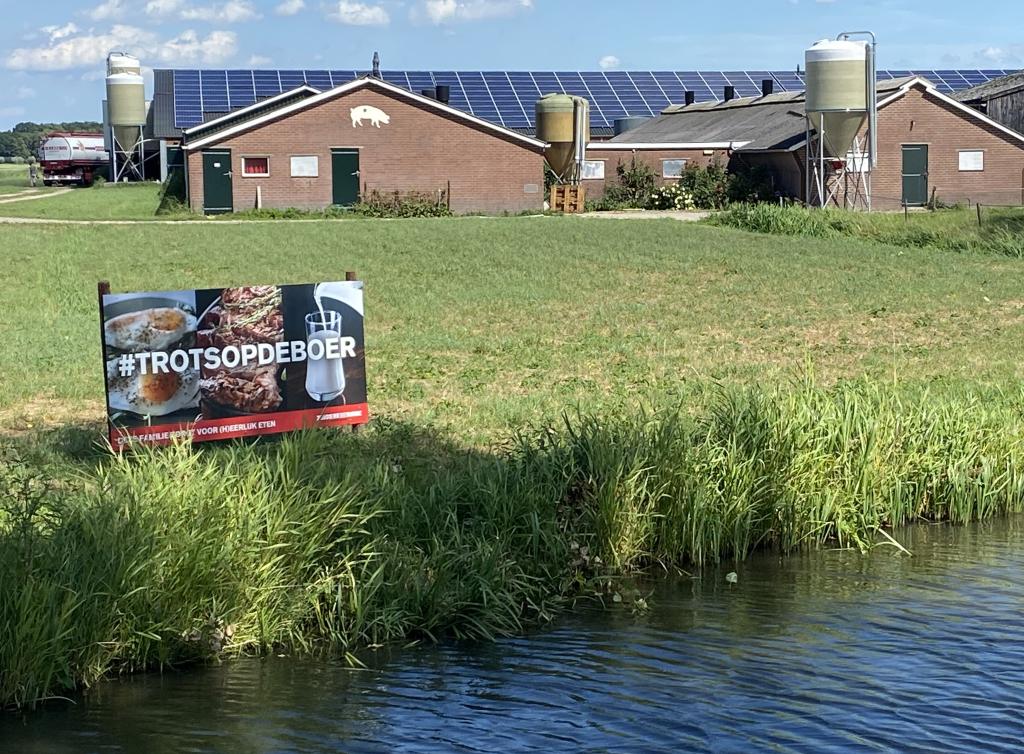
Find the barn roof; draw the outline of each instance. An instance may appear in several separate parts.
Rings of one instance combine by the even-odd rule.
[[[807,135],[803,92],[786,92],[767,96],[739,98],[726,102],[668,106],[661,115],[602,144],[595,144],[594,148],[626,148],[635,145],[650,149],[655,145],[678,148],[682,145],[694,148],[731,148],[735,151],[788,151],[803,144]],[[878,91],[880,101],[917,81],[928,83],[913,76],[878,83]]]
[[[954,98],[961,102],[984,102],[1000,96],[1011,94],[1024,89],[1024,71],[1004,76],[955,93]]]

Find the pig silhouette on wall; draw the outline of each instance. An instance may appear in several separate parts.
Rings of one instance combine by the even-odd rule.
[[[386,125],[390,123],[390,119],[388,115],[378,108],[366,105],[351,108],[350,113],[353,127],[361,126],[364,120],[369,120],[372,126],[379,128],[382,123]]]

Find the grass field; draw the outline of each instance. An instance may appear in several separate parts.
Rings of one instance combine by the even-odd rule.
[[[102,184],[87,188],[75,187],[69,192],[39,200],[0,204],[0,217],[22,217],[61,220],[135,220],[154,219],[160,202],[160,185],[153,183],[142,184],[112,185]],[[51,192],[55,189],[43,189]]]
[[[686,397],[712,383],[781,383],[798,377],[810,366],[823,384],[851,378],[956,386],[964,382],[1006,385],[1022,376],[1018,345],[1024,335],[1024,302],[1018,282],[1020,262],[1002,257],[895,248],[848,239],[828,241],[768,236],[669,221],[630,222],[546,217],[337,223],[59,227],[9,226],[0,229],[8,253],[0,293],[7,304],[0,313],[5,347],[0,354],[0,426],[23,425],[49,412],[74,421],[99,420],[103,393],[97,356],[95,281],[108,278],[116,291],[334,279],[353,268],[366,280],[368,364],[371,401],[376,412],[441,426],[461,437],[484,440],[579,404],[607,411],[652,395]]]
[[[30,188],[28,176],[29,165],[23,165],[8,164],[0,164],[0,199],[6,194],[19,192]]]
[[[653,563],[689,566],[746,555],[754,547],[853,546],[887,543],[879,528],[918,519],[964,521],[1021,510],[1024,498],[1024,427],[1019,408],[1024,307],[1019,260],[1004,255],[896,247],[857,239],[766,235],[680,222],[533,217],[289,223],[102,225],[0,225],[5,268],[0,284],[0,571],[0,705],[23,705],[120,673],[249,653],[327,651],[352,658],[364,647],[396,641],[494,637],[544,622],[577,599],[601,595],[629,610],[621,578]],[[338,279],[352,269],[365,280],[368,392],[375,423],[364,433],[310,432],[276,442],[162,450],[112,461],[99,447],[103,413],[96,280],[110,279],[115,292]],[[74,197],[78,213],[107,196],[125,197],[120,211],[139,211],[150,187],[80,191],[30,205]]]

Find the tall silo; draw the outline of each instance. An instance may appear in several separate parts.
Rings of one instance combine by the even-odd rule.
[[[574,183],[578,181],[578,172],[584,158],[590,134],[589,113],[589,103],[585,98],[559,93],[545,94],[535,103],[536,127],[537,138],[550,144],[545,151],[545,157],[550,168],[560,181]]]
[[[132,175],[141,179],[143,126],[146,118],[145,90],[138,59],[125,53],[118,52],[108,55],[106,83],[108,125],[112,136],[112,174],[115,181]]]
[[[837,201],[837,190],[843,189],[843,203],[850,205],[850,173],[854,176],[852,205],[862,202],[870,210],[870,169],[875,163],[876,81],[874,35],[869,32],[849,32],[834,40],[821,40],[811,45],[805,52],[805,107],[808,126],[807,159],[808,203],[820,206]],[[853,34],[869,34],[872,42],[854,41],[848,38]]]

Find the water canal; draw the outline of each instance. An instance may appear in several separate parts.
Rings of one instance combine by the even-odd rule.
[[[784,558],[761,553],[739,566],[737,584],[726,583],[725,568],[652,582],[649,612],[635,616],[628,608],[575,612],[547,631],[498,643],[405,648],[374,657],[366,670],[351,670],[339,664],[291,659],[244,660],[209,669],[146,675],[101,685],[72,703],[54,702],[26,718],[0,717],[0,750],[7,752],[152,752],[461,751],[968,752],[1021,751],[1024,740],[1024,516],[963,527],[916,526],[897,533],[914,557],[882,547],[867,557],[852,552],[824,551]]]

